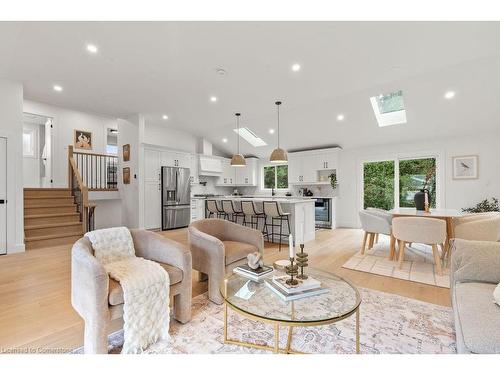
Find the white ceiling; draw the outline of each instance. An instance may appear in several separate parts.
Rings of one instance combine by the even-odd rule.
[[[221,150],[232,153],[236,142],[234,112],[242,112],[241,125],[250,127],[270,145],[256,149],[242,141],[242,153],[266,157],[275,145],[276,135],[268,135],[268,129],[276,126],[275,99],[282,99],[282,147],[292,149],[338,144],[346,148],[500,129],[500,107],[497,102],[500,85],[500,22],[184,22],[63,22],[13,23],[1,22],[0,27],[0,77],[22,81],[27,99],[121,118],[134,113],[145,113],[147,123],[182,129],[208,138]],[[378,128],[368,97],[398,89],[404,92],[408,121],[406,125]],[[84,48],[89,41],[100,47],[98,55],[90,55]],[[457,94],[453,100],[444,100],[443,95],[446,90],[455,90]],[[289,69],[294,62],[301,63],[302,69],[296,73]],[[214,71],[221,66],[229,73],[222,78]],[[60,84],[65,90],[59,93],[52,90],[53,84]],[[335,121],[338,113],[346,115],[343,122]],[[213,94],[219,99],[215,104],[208,100]],[[163,113],[170,115],[168,122],[161,119]],[[230,140],[227,144],[220,142],[224,136]]]

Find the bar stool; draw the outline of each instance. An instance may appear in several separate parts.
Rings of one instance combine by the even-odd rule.
[[[441,259],[438,250],[438,244],[443,250],[447,235],[446,228],[446,222],[440,219],[416,217],[397,217],[392,220],[393,235],[399,242],[399,268],[401,268],[404,260],[404,252],[407,243],[421,243],[433,246],[432,247],[433,255],[436,268],[438,274],[442,276],[442,270]]]
[[[241,207],[243,215],[243,225],[246,226],[250,223],[250,227],[255,228],[253,229],[258,229],[259,220],[260,218],[264,219],[263,224],[262,232],[265,237],[266,233],[266,216],[264,212],[258,211],[255,205],[255,201],[241,201]],[[250,217],[250,221],[247,221],[247,217]]]
[[[271,225],[271,240],[274,244],[274,228],[279,226],[279,234],[277,234],[279,238],[279,251],[281,251],[282,238],[288,238],[291,232],[289,219],[290,213],[284,213],[281,208],[280,202],[272,201],[264,201],[263,205],[264,207],[264,213],[266,216],[271,218],[271,224],[265,222],[266,232],[266,236],[269,242],[269,232],[267,226]],[[283,234],[283,223],[285,220],[288,228],[288,233]],[[279,224],[275,224],[275,222],[279,222]]]
[[[218,219],[219,217],[220,219],[220,213],[215,200],[206,200],[206,210],[208,213],[208,218],[215,218],[216,215]]]
[[[243,217],[243,212],[239,210],[235,209],[234,202],[231,200],[222,200],[222,209],[226,218],[231,221],[235,223],[237,223],[238,216],[239,217]]]

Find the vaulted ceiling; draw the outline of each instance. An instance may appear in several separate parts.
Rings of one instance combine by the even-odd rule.
[[[229,153],[234,151],[236,141],[234,112],[242,112],[241,124],[250,128],[267,142],[269,146],[254,148],[242,140],[242,153],[267,156],[276,143],[276,134],[269,134],[268,129],[276,127],[275,99],[281,99],[281,143],[284,148],[295,149],[337,144],[346,148],[496,130],[500,128],[500,107],[497,103],[500,86],[500,23],[496,22],[100,22],[45,22],[15,23],[1,22],[0,27],[0,77],[23,82],[25,98],[55,105],[117,117],[140,113],[146,115],[146,123],[181,129],[209,139],[220,149]],[[379,129],[368,97],[403,89],[408,123]],[[86,44],[93,43],[99,48],[98,54],[88,54]],[[457,92],[453,100],[446,100],[443,96],[448,89]],[[297,73],[291,70],[292,63],[299,63],[302,67]],[[63,86],[63,92],[53,91],[54,83]],[[218,68],[224,69],[228,74],[218,75]],[[338,113],[345,116],[344,121],[337,121]],[[169,120],[162,120],[162,114],[168,114]],[[219,98],[216,102],[209,101],[211,96]]]

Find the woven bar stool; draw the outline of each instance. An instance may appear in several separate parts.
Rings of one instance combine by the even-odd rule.
[[[217,202],[214,200],[206,200],[206,210],[208,213],[207,218],[216,218],[214,217],[220,218],[220,212],[217,206]]]
[[[266,235],[266,216],[264,212],[258,211],[254,201],[242,201],[241,204],[242,211],[244,215],[243,218],[243,225],[246,226],[250,225],[254,229],[258,229],[259,219],[263,219],[263,226],[262,231],[263,235]],[[248,222],[247,217],[251,218]]]
[[[242,211],[236,209],[233,201],[231,200],[222,200],[222,209],[226,219],[236,223],[238,218],[238,217],[242,217],[244,216]]]
[[[271,224],[267,223],[267,219],[265,225],[266,229],[266,236],[269,242],[274,242],[275,235],[274,230],[275,227],[279,227],[279,233],[275,234],[279,237],[279,251],[281,251],[282,242],[283,238],[288,238],[291,232],[289,219],[290,213],[283,212],[281,206],[279,202],[273,201],[264,201],[264,213],[266,216],[266,218],[271,218]],[[288,229],[288,233],[283,233],[283,223],[286,222]],[[271,235],[268,229],[268,225],[272,226],[271,227]],[[271,238],[271,240],[268,239]]]

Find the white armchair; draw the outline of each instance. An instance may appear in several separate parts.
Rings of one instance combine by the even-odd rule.
[[[373,247],[376,237],[380,234],[391,236],[391,257],[392,259],[394,248],[394,243],[393,238],[391,235],[392,231],[391,224],[390,219],[389,221],[390,214],[381,210],[375,209],[367,209],[369,210],[360,211],[359,214],[360,219],[364,233],[363,243],[361,249],[361,254],[364,255],[366,247],[368,240],[368,249],[371,249]]]

